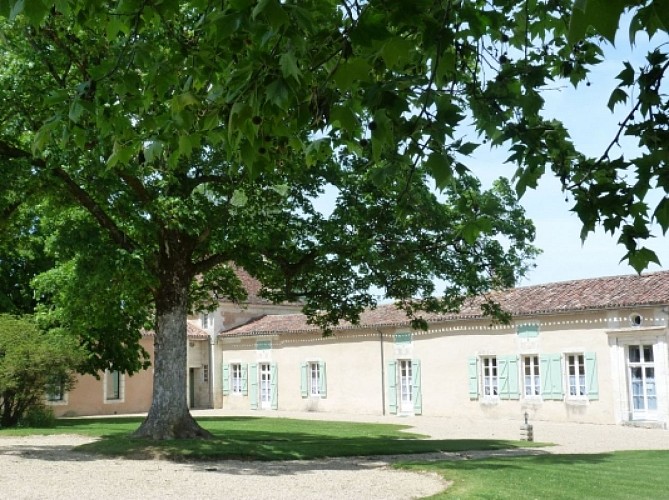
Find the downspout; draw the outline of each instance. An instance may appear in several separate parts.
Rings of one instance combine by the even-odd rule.
[[[209,337],[209,345],[208,354],[209,362],[209,381],[208,385],[209,395],[209,402],[208,407],[213,410],[214,407],[214,401],[213,397],[214,391],[215,370],[214,363],[214,351],[216,343],[216,334],[212,332]]]
[[[381,385],[382,407],[382,415],[384,416],[386,415],[385,394],[385,364],[384,353],[383,332],[377,329],[379,334],[380,344],[380,351],[381,357],[380,355],[381,365]]]

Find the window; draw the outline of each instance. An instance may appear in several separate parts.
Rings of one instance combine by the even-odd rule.
[[[316,397],[320,395],[320,372],[318,363],[309,363],[309,371],[310,375],[309,380],[309,395],[313,397],[316,396]]]
[[[64,403],[66,391],[65,390],[65,380],[61,377],[55,377],[47,386],[45,391],[47,401],[51,403]]]
[[[230,365],[230,370],[231,390],[232,394],[242,394],[242,373],[241,364],[235,363]]]
[[[207,313],[203,313],[201,317],[201,324],[203,329],[207,329],[209,326],[209,314]]]
[[[223,373],[223,394],[227,395],[231,394],[236,395],[242,395],[246,396],[248,393],[248,382],[247,378],[248,372],[248,365],[240,363],[231,363],[227,364],[223,364],[222,375]]]
[[[632,418],[646,418],[648,414],[657,410],[657,400],[654,359],[653,345],[628,345],[628,363],[630,391],[632,406]]]
[[[583,354],[570,354],[566,356],[567,370],[568,375],[567,380],[568,396],[576,397],[587,396],[586,387],[585,363]]]
[[[482,370],[483,392],[483,396],[498,396],[498,382],[497,361],[496,357],[482,357]]]
[[[326,398],[326,366],[324,362],[307,362],[301,364],[301,394],[303,398],[311,397],[314,398]]]
[[[123,379],[120,371],[105,371],[105,400],[110,401],[119,401],[123,399],[123,389],[122,385]]]
[[[203,383],[208,383],[209,381],[209,366],[207,365],[203,365],[202,373],[203,379]]]
[[[539,396],[541,393],[541,387],[539,363],[539,356],[524,356],[523,361],[524,387],[524,396],[529,397]]]

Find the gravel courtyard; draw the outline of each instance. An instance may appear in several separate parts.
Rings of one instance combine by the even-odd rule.
[[[89,442],[89,437],[55,435],[27,437],[0,437],[0,481],[3,499],[159,499],[168,498],[195,499],[219,496],[240,499],[398,499],[417,498],[434,494],[446,488],[447,484],[436,475],[394,470],[387,465],[396,457],[329,459],[310,461],[262,462],[225,461],[184,464],[165,461],[109,459],[69,452],[73,446]],[[605,425],[567,424],[533,422],[536,441],[557,443],[541,453],[595,453],[627,449],[669,449],[669,431]],[[432,417],[378,417],[353,415],[295,414],[287,412],[272,412],[271,416],[319,419],[397,423],[413,426],[410,430],[439,439],[470,438],[518,439],[520,421],[477,421]],[[220,410],[193,412],[197,415],[231,415]],[[429,458],[462,459],[459,454],[441,454]]]

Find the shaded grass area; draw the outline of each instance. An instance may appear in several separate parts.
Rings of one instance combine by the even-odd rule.
[[[123,456],[131,458],[166,458],[174,460],[212,460],[216,459],[279,460],[308,459],[327,457],[386,455],[473,450],[498,450],[527,446],[528,442],[496,440],[430,440],[421,435],[402,432],[410,426],[391,424],[359,423],[255,417],[221,417],[199,418],[198,422],[215,436],[209,440],[167,440],[158,442],[131,438],[130,434],[138,427],[142,418],[127,418],[64,419],[58,421],[56,427],[45,429],[9,429],[0,431],[0,435],[57,434],[76,434],[99,437],[98,441],[77,447],[75,450],[109,456]]]
[[[544,455],[480,459],[476,460],[402,463],[395,466],[405,469],[435,472],[453,483],[446,491],[431,498],[503,499],[596,499],[600,498],[615,499],[669,499],[669,450],[656,451],[624,451],[604,454]]]

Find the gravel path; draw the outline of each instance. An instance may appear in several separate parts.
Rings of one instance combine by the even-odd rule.
[[[418,498],[435,494],[449,485],[436,475],[395,470],[388,466],[392,461],[409,457],[377,457],[278,462],[254,462],[232,461],[181,463],[157,460],[137,460],[107,459],[69,451],[72,447],[89,442],[90,438],[71,435],[0,437],[0,481],[3,499],[163,499],[167,498],[194,499],[218,496],[241,499],[399,499]],[[669,449],[669,431],[600,425],[533,422],[536,441],[557,443],[553,447],[533,451],[540,453],[596,453],[627,449]],[[477,421],[430,417],[411,417],[407,418],[342,415],[307,414],[306,418],[337,420],[399,423],[411,426],[410,431],[429,435],[438,439],[471,438],[518,439],[520,421]],[[463,459],[461,454],[432,454],[413,458]],[[274,412],[270,416],[305,418],[305,414]],[[221,411],[194,412],[200,415],[223,415]],[[469,453],[474,458],[481,453]]]

